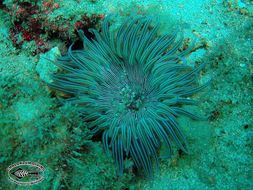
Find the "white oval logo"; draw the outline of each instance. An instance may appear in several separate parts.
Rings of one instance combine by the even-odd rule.
[[[25,185],[30,185],[39,183],[43,181],[44,177],[43,178],[44,170],[45,170],[43,166],[38,163],[29,161],[21,161],[19,162],[11,165],[7,168],[8,176],[9,180],[14,183],[16,184]]]

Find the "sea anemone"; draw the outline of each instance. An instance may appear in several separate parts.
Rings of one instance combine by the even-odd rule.
[[[126,157],[131,158],[138,169],[143,169],[146,175],[152,176],[154,172],[153,161],[158,165],[158,151],[162,143],[167,147],[169,154],[172,154],[172,149],[173,143],[182,151],[187,152],[187,142],[182,132],[179,128],[177,117],[181,115],[185,115],[194,119],[201,119],[196,115],[186,110],[182,105],[191,105],[196,103],[190,96],[204,88],[207,84],[199,85],[197,77],[204,64],[194,67],[185,64],[184,56],[191,52],[190,48],[182,50],[183,38],[177,39],[177,32],[166,35],[158,35],[159,24],[152,22],[152,19],[145,17],[131,17],[124,22],[117,30],[111,30],[109,26],[108,17],[103,21],[101,32],[93,29],[89,30],[94,34],[94,39],[91,40],[86,37],[82,31],[78,31],[83,41],[83,49],[79,50],[73,50],[71,45],[67,54],[59,58],[55,64],[61,68],[63,72],[52,75],[53,82],[49,85],[55,89],[70,95],[68,101],[78,106],[83,114],[83,118],[94,134],[101,132],[103,145],[107,153],[111,152],[116,164],[119,175],[123,173],[124,168],[123,164]]]

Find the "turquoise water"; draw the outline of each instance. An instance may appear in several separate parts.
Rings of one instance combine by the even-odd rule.
[[[106,189],[127,190],[143,189],[154,190],[228,189],[233,190],[239,189],[248,190],[253,189],[253,156],[252,152],[253,140],[252,81],[253,71],[252,63],[253,31],[253,3],[249,0],[240,1],[202,0],[143,1],[137,0],[120,1],[112,0],[105,1],[101,0],[54,0],[50,1],[32,0],[15,1],[11,0],[0,1],[0,152],[0,189],[6,190],[23,189],[63,189],[102,190]],[[69,104],[64,101],[72,96],[68,93],[57,91],[47,85],[53,83],[52,74],[62,72],[53,62],[66,53],[70,45],[75,42],[73,50],[82,49],[82,42],[77,34],[77,30],[83,30],[85,35],[90,39],[96,39],[87,29],[92,28],[100,31],[105,17],[110,16],[110,31],[116,31],[126,19],[134,15],[140,15],[152,18],[153,22],[160,22],[160,26],[157,36],[167,35],[178,29],[178,36],[183,35],[183,42],[178,52],[185,50],[195,40],[194,48],[177,64],[185,63],[190,68],[206,63],[206,67],[196,74],[197,82],[201,85],[211,80],[210,84],[200,93],[194,94],[191,98],[198,100],[198,107],[185,106],[198,115],[208,116],[205,121],[193,120],[184,116],[177,117],[177,121],[188,143],[188,154],[182,151],[173,143],[173,154],[169,158],[167,148],[163,145],[157,149],[159,168],[151,179],[146,177],[144,171],[137,168],[132,156],[124,156],[124,170],[122,176],[118,176],[112,156],[105,153],[102,141],[102,134],[91,135],[91,131],[88,127],[93,118],[87,119],[91,110],[81,115],[78,107]],[[129,98],[128,93],[124,91],[126,98],[124,104],[135,111],[140,109],[142,98],[138,99],[135,94]],[[114,118],[108,118],[109,123]],[[20,185],[23,181],[27,185]],[[37,180],[36,184],[30,183]]]

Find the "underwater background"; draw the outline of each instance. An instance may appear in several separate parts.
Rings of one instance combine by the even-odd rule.
[[[25,189],[66,190],[70,189],[95,190],[196,190],[210,189],[249,190],[253,189],[253,101],[253,0],[105,0],[0,0],[0,189],[7,190]],[[195,121],[183,116],[177,119],[189,145],[189,155],[175,149],[174,154],[169,158],[159,158],[159,170],[152,179],[145,177],[142,170],[136,169],[131,158],[124,161],[124,172],[122,176],[117,175],[113,158],[105,154],[100,136],[92,136],[77,108],[68,104],[61,104],[61,97],[67,96],[49,88],[47,84],[50,80],[51,74],[57,72],[57,67],[51,61],[64,54],[72,43],[76,42],[78,49],[80,43],[77,30],[81,29],[90,38],[95,37],[87,30],[92,27],[100,31],[104,18],[109,15],[113,22],[110,27],[115,28],[119,27],[125,19],[132,15],[148,16],[162,23],[158,33],[163,34],[171,33],[177,28],[184,36],[184,43],[196,40],[193,52],[186,57],[188,63],[193,65],[207,63],[200,75],[200,83],[213,79],[210,85],[202,92],[194,96],[199,102],[198,107],[194,108],[195,112],[208,117],[206,121]],[[7,167],[21,161],[29,161],[41,164],[45,169],[43,174],[44,180],[37,184],[23,185],[12,183],[8,178]],[[162,154],[164,150],[161,148],[158,152]]]

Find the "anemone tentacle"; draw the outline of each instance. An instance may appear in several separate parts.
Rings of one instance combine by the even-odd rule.
[[[127,156],[131,157],[134,163],[139,169],[143,169],[146,175],[152,176],[154,172],[153,161],[158,165],[158,150],[163,142],[169,151],[169,155],[173,153],[173,143],[184,152],[188,152],[187,141],[178,124],[177,117],[181,115],[187,116],[193,119],[201,119],[200,117],[184,109],[182,105],[195,105],[197,102],[190,98],[191,95],[203,89],[207,84],[200,86],[197,80],[198,73],[202,70],[205,64],[193,68],[185,64],[185,56],[190,53],[190,49],[179,51],[183,41],[182,35],[179,40],[176,32],[163,36],[158,35],[159,24],[153,23],[150,18],[137,16],[139,17],[127,19],[116,31],[111,31],[107,17],[104,21],[101,32],[93,29],[89,30],[94,34],[95,39],[89,40],[81,30],[79,33],[84,45],[82,50],[73,50],[71,45],[66,55],[58,59],[56,65],[63,69],[64,73],[57,73],[53,75],[53,83],[49,84],[52,88],[69,94],[73,97],[68,100],[82,108],[80,109],[84,114],[84,119],[95,134],[98,130],[103,132],[102,139],[104,147],[107,153],[111,152],[115,162],[119,174],[122,174],[124,169],[124,158]]]

